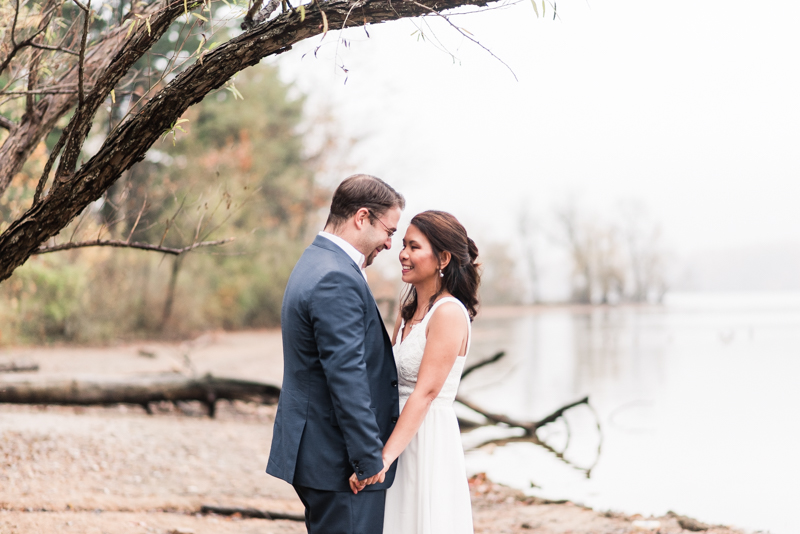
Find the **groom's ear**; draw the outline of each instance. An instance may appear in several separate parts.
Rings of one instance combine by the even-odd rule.
[[[451,259],[451,254],[449,251],[445,251],[441,253],[440,257],[439,268],[440,270],[444,270],[445,268],[449,263]]]
[[[361,229],[365,224],[369,224],[370,216],[369,210],[366,208],[360,208],[354,215],[354,221],[358,229]]]

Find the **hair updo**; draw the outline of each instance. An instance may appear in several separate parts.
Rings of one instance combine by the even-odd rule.
[[[443,252],[450,252],[451,260],[442,271],[441,285],[427,305],[428,310],[440,295],[446,290],[456,298],[466,307],[471,320],[476,316],[478,303],[477,293],[480,282],[479,264],[475,261],[478,255],[478,249],[473,240],[469,238],[463,225],[452,215],[446,212],[430,210],[414,215],[410,223],[422,232],[431,244],[432,250],[437,261],[441,261]],[[416,290],[412,285],[403,299],[401,310],[401,316],[406,322],[410,321],[418,307]]]

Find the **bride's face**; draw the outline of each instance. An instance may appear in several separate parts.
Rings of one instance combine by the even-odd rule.
[[[402,278],[403,282],[413,284],[419,284],[429,280],[438,276],[438,271],[439,263],[433,251],[431,244],[424,234],[415,225],[410,225],[403,239],[403,246],[400,252],[399,257],[402,268]]]

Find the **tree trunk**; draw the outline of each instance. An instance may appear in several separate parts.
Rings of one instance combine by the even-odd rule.
[[[363,25],[425,15],[465,5],[486,6],[489,0],[429,0],[394,2],[387,0],[358,1],[332,0],[306,8],[304,19],[299,12],[289,11],[214,48],[152,97],[142,109],[120,125],[110,134],[98,152],[75,172],[70,168],[77,158],[96,111],[136,60],[142,56],[184,10],[183,2],[163,2],[156,18],[150,23],[152,35],[142,30],[133,31],[128,47],[123,48],[100,76],[86,99],[84,109],[75,114],[64,134],[71,131],[49,193],[6,229],[0,237],[0,281],[5,280],[37,250],[41,244],[56,235],[90,204],[101,196],[131,166],[142,159],[155,141],[172,127],[189,107],[199,102],[211,91],[220,87],[236,73],[259,62],[262,58],[289,50],[293,44],[332,28]]]

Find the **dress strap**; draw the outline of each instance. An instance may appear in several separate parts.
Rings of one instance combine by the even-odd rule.
[[[464,313],[467,322],[468,330],[468,337],[466,350],[465,354],[468,353],[471,342],[471,323],[469,313],[461,301],[455,297],[449,296],[451,297],[444,297],[435,302],[421,322],[421,324],[427,324],[437,307],[446,302],[453,302],[457,303]]]

